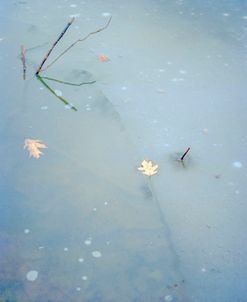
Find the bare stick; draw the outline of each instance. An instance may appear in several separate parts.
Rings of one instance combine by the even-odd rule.
[[[41,70],[41,67],[39,70],[43,71],[47,70],[51,65],[52,65],[59,59],[74,46],[79,42],[85,41],[85,40],[91,36],[91,35],[96,34],[106,29],[109,25],[111,21],[112,17],[110,17],[110,18],[104,27],[101,28],[95,31],[91,32],[85,36],[86,37],[77,40],[73,43],[66,49],[56,58],[49,64],[44,68]]]
[[[36,72],[36,75],[38,75],[42,68],[44,64],[48,58],[52,51],[59,41],[61,39],[68,29],[73,22],[75,18],[72,18],[72,19],[66,26],[62,32],[59,36],[58,38],[49,50],[45,56],[42,62]]]
[[[189,151],[190,150],[190,146],[185,152],[180,159],[182,162],[183,160]]]
[[[21,59],[23,67],[23,80],[27,79],[26,78],[26,60],[25,56],[26,50],[22,44],[21,49]]]

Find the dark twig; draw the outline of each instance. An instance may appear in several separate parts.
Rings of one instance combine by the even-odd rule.
[[[39,74],[36,74],[36,77],[46,88],[60,100],[65,104],[69,106],[69,107],[75,111],[77,111],[77,109],[73,106],[66,100],[62,97],[57,95],[53,89],[47,84]]]
[[[182,161],[183,161],[185,157],[190,150],[190,146],[185,152],[180,159]]]
[[[110,18],[104,27],[101,28],[93,32],[91,32],[88,34],[83,38],[77,40],[73,43],[66,49],[56,58],[49,64],[44,68],[41,70],[41,68],[38,70],[44,71],[50,67],[52,65],[59,59],[68,51],[79,42],[85,41],[85,40],[91,36],[91,35],[96,34],[106,29],[109,25],[111,21],[112,17],[110,17]]]
[[[23,80],[27,79],[26,78],[26,58],[25,56],[26,50],[22,44],[21,49],[21,59],[23,67]]]
[[[96,81],[85,82],[79,83],[73,83],[65,81],[60,80],[53,78],[42,76],[42,78],[48,80],[57,82],[62,84],[74,86],[80,86],[88,84],[92,84],[96,82]]]
[[[75,18],[72,18],[72,19],[66,26],[62,32],[59,36],[58,38],[49,50],[45,56],[42,62],[36,72],[36,75],[38,75],[42,68],[44,64],[48,58],[52,51],[59,41],[61,39],[68,29],[73,22]]]

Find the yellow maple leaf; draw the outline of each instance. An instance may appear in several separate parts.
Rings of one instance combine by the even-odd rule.
[[[29,151],[29,155],[30,157],[32,156],[37,159],[39,158],[41,154],[44,154],[38,149],[46,148],[48,147],[39,140],[32,139],[28,138],[30,139],[25,139],[24,144],[24,149],[27,149]]]
[[[138,171],[139,170],[144,174],[150,176],[151,176],[157,173],[157,171],[158,165],[153,165],[152,161],[143,160],[140,167],[138,167]]]

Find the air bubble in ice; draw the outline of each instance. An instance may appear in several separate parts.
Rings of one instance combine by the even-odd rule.
[[[93,251],[92,254],[93,257],[98,258],[102,257],[102,256],[101,252],[97,251]]]
[[[36,280],[38,276],[38,272],[34,270],[30,270],[32,271],[29,271],[26,275],[27,280],[32,282]]]
[[[232,163],[233,167],[238,168],[242,168],[242,163],[240,161],[236,161]]]
[[[56,94],[56,95],[61,97],[62,95],[62,91],[56,89],[54,90]]]

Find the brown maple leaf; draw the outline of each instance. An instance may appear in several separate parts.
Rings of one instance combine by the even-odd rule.
[[[32,139],[28,138],[30,139],[25,139],[24,144],[24,149],[27,149],[29,151],[29,155],[30,157],[32,156],[37,159],[39,159],[40,155],[43,154],[39,149],[46,148],[48,147],[39,140]]]
[[[150,176],[151,176],[157,173],[157,171],[158,165],[153,165],[152,161],[143,160],[140,167],[138,167],[138,171],[139,170],[144,174]]]

